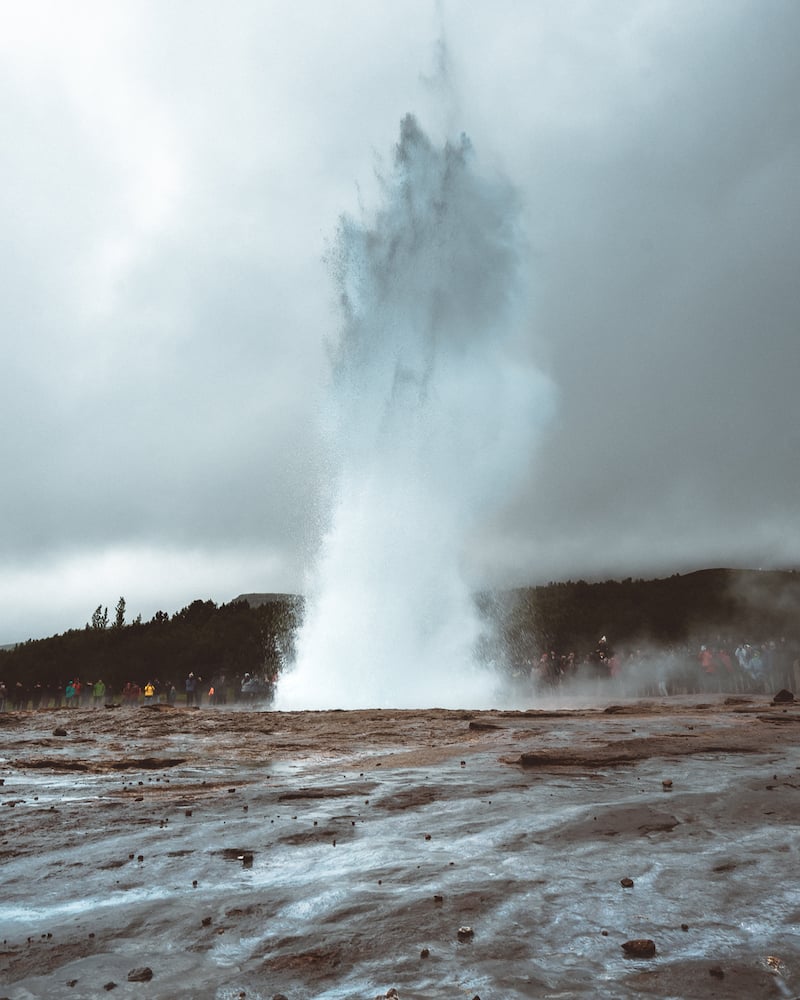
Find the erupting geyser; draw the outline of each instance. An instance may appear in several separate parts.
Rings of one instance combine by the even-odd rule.
[[[478,175],[467,137],[437,149],[410,115],[403,120],[391,176],[382,180],[383,205],[367,220],[342,220],[332,257],[344,321],[333,355],[325,422],[334,473],[326,531],[313,577],[308,583],[306,619],[297,640],[297,661],[278,686],[277,707],[286,709],[380,707],[485,707],[499,702],[498,679],[476,653],[483,627],[474,603],[474,582],[465,577],[465,557],[479,525],[506,500],[529,465],[533,443],[549,409],[551,394],[546,378],[517,359],[525,322],[523,250],[516,194],[507,182]]]

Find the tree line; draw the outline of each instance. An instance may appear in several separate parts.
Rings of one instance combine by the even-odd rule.
[[[573,650],[580,654],[594,649],[602,635],[617,645],[670,646],[704,642],[720,637],[731,642],[761,642],[782,637],[800,641],[800,573],[793,571],[765,571],[722,569],[708,569],[654,580],[631,579],[590,583],[583,580],[551,583],[546,586],[521,588],[481,598],[484,609],[495,620],[503,648],[512,660],[523,658],[533,651]]]
[[[491,623],[492,649],[485,650],[487,657],[513,664],[547,650],[586,652],[594,649],[601,634],[618,645],[652,644],[665,646],[712,639],[718,635],[730,640],[759,642],[780,637],[800,641],[800,574],[793,571],[747,571],[711,569],[653,580],[568,581],[479,595],[478,605]],[[0,650],[0,677],[9,690],[17,683],[55,688],[78,676],[87,684],[102,679],[109,690],[118,694],[129,680],[142,685],[148,679],[183,690],[189,672],[207,681],[222,677],[232,685],[247,673],[274,681],[293,656],[296,631],[302,619],[303,599],[290,595],[272,595],[269,601],[239,599],[219,606],[209,600],[197,600],[172,615],[159,611],[148,621],[125,622],[125,600],[121,596],[112,618],[106,607],[98,606],[84,627],[47,638],[24,642],[9,650]]]
[[[109,691],[118,695],[128,681],[143,685],[148,679],[183,690],[184,680],[189,673],[207,680],[225,677],[230,684],[247,673],[274,679],[293,652],[293,644],[301,606],[299,600],[288,595],[252,607],[245,599],[218,606],[211,600],[197,600],[172,615],[159,610],[147,623],[140,619],[125,624],[125,600],[121,597],[111,622],[106,608],[99,606],[84,627],[43,639],[30,640],[0,653],[0,678],[10,691],[18,682],[29,687],[40,683],[45,689],[63,689],[68,681],[77,677],[89,685],[101,678]]]

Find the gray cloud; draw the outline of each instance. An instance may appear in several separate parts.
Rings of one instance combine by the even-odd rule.
[[[401,116],[411,110],[435,136],[470,134],[482,170],[503,172],[524,199],[533,316],[522,351],[542,365],[557,387],[559,404],[536,453],[518,457],[529,470],[525,487],[477,534],[469,561],[475,583],[535,581],[572,576],[667,573],[709,564],[788,565],[800,562],[800,536],[793,508],[798,486],[799,252],[800,65],[795,56],[800,10],[793,2],[575,3],[553,5],[475,4],[404,3],[391,10],[367,3],[238,4],[232,12],[216,4],[8,4],[0,44],[0,106],[8,139],[0,153],[2,434],[0,509],[0,643],[83,624],[95,606],[125,594],[132,613],[170,610],[199,596],[225,600],[242,590],[299,589],[316,534],[316,495],[324,468],[316,406],[326,374],[325,339],[336,332],[335,289],[322,260],[342,212],[376,199],[375,162],[390,158]],[[439,26],[445,30],[448,77],[433,87]]]

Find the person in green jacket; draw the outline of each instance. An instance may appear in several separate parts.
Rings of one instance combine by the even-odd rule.
[[[92,691],[93,699],[93,703],[95,707],[101,704],[105,696],[106,691],[106,687],[104,683],[101,679],[98,679],[93,686]]]

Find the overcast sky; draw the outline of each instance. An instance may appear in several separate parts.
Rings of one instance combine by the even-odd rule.
[[[390,159],[404,113],[413,112],[435,141],[468,133],[481,171],[503,175],[520,193],[530,254],[525,264],[532,306],[525,351],[555,385],[556,407],[500,512],[479,528],[471,558],[476,584],[537,583],[555,579],[665,575],[711,565],[800,566],[800,58],[800,4],[792,0],[458,2],[447,0],[261,2],[0,0],[0,372],[0,644],[84,626],[95,607],[126,598],[129,616],[179,609],[197,597],[223,603],[243,591],[300,591],[315,538],[315,506],[324,465],[318,426],[319,395],[327,373],[325,343],[339,328],[334,286],[324,260],[341,215],[377,200],[376,166]]]

